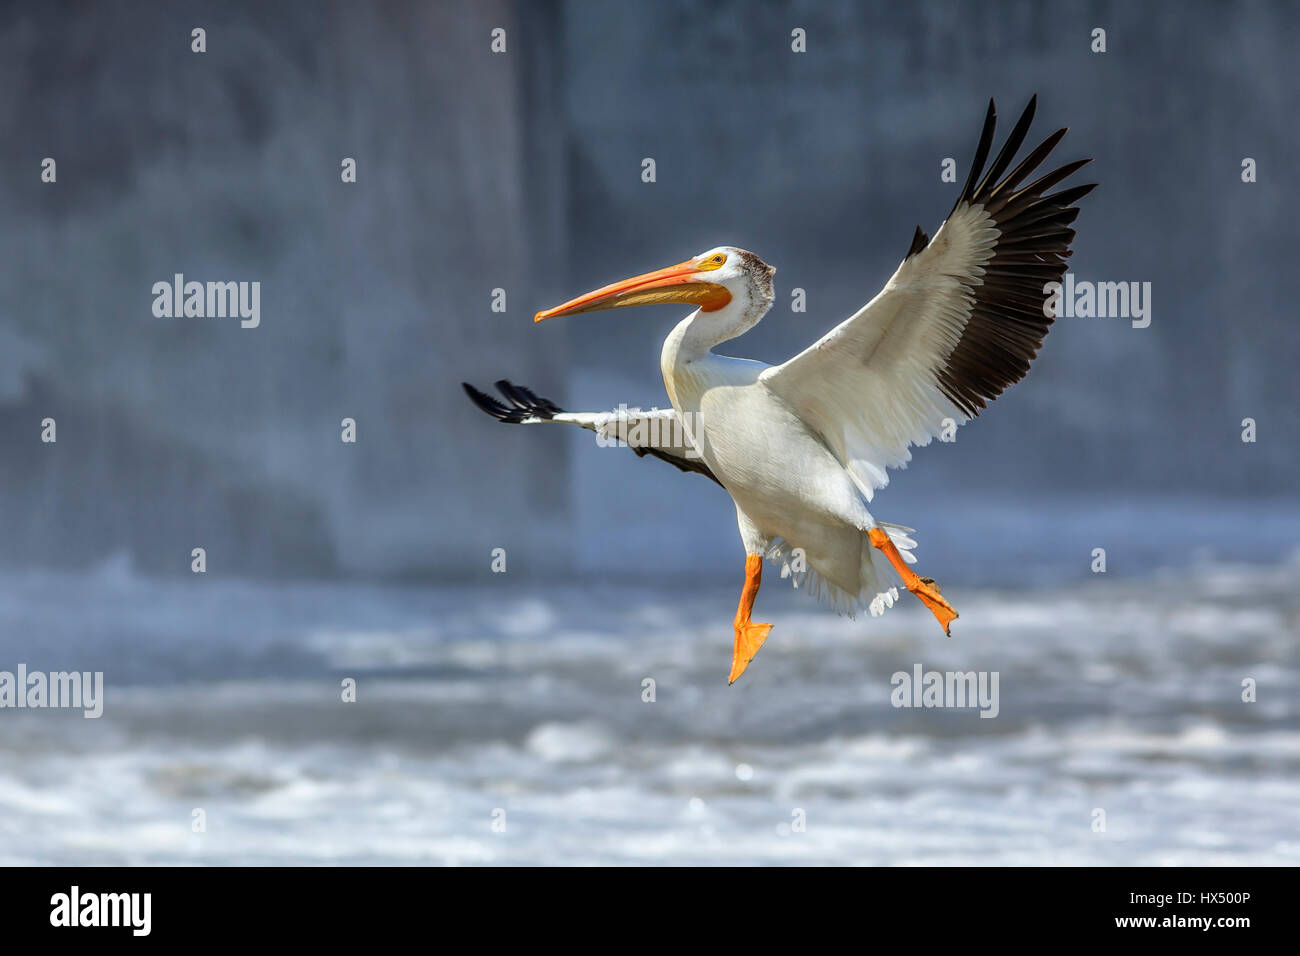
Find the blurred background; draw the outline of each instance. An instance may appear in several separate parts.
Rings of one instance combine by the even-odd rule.
[[[1295,271],[1300,9],[1281,3],[745,3],[461,2],[429,3],[11,3],[0,18],[0,244],[0,670],[104,670],[106,714],[0,710],[0,863],[1300,863],[1300,597],[1296,307],[1285,283]],[[1115,318],[1061,318],[1029,377],[949,443],[918,450],[872,510],[918,529],[920,563],[963,613],[949,641],[914,601],[870,622],[840,619],[770,575],[758,612],[778,627],[740,684],[725,686],[741,553],[731,501],[712,483],[573,434],[498,426],[467,403],[458,383],[510,378],[575,409],[665,404],[657,354],[681,307],[591,315],[534,327],[531,313],[593,287],[727,243],[751,249],[777,268],[777,304],[763,325],[723,351],[779,363],[873,297],[898,264],[917,224],[932,232],[953,205],[992,95],[1006,132],[1032,93],[1040,96],[1032,140],[1068,124],[1059,160],[1093,156],[1071,269],[1078,280],[1152,283],[1150,327]],[[890,674],[924,667],[1000,672],[1001,715],[892,709]],[[153,316],[153,283],[186,280],[261,282],[261,323]],[[357,703],[340,702],[340,681],[358,680]],[[207,550],[207,573],[190,572],[192,548]],[[356,444],[340,441],[341,419],[356,419]],[[340,182],[343,158],[356,159],[357,182]],[[791,311],[791,289],[806,289],[807,312]]]

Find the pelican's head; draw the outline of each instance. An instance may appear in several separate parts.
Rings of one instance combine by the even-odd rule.
[[[620,281],[585,294],[552,309],[536,313],[535,321],[539,322],[549,318],[636,305],[679,303],[696,305],[702,313],[716,313],[718,317],[752,325],[769,309],[774,298],[772,276],[775,270],[752,253],[730,246],[720,246],[678,264]]]

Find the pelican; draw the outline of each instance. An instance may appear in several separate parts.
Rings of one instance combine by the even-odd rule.
[[[1026,184],[1067,131],[1058,129],[1011,169],[1035,113],[1033,97],[985,174],[997,121],[992,99],[969,172],[954,207],[932,239],[918,226],[903,261],[878,295],[803,351],[778,366],[717,354],[713,349],[754,327],[774,303],[773,269],[753,253],[722,245],[674,265],[610,284],[535,315],[535,321],[639,305],[678,303],[696,308],[667,335],[659,362],[671,408],[574,414],[506,379],[496,384],[504,403],[464,383],[473,403],[503,423],[575,425],[717,482],[733,497],[745,557],[744,583],[735,617],[730,683],[735,683],[766,640],[773,625],[751,620],[765,558],[844,614],[865,608],[878,617],[900,597],[890,572],[931,611],[947,635],[958,614],[932,579],[916,575],[913,529],[876,519],[869,509],[874,496],[911,457],[910,446],[926,446],[942,429],[967,421],[1027,372],[1053,320],[1043,287],[1063,277],[1079,202],[1096,183],[1048,192],[1091,160],[1072,161]]]

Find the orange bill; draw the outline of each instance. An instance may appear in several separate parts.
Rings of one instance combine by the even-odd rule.
[[[671,303],[697,304],[705,311],[713,311],[726,305],[731,299],[731,294],[724,286],[699,279],[701,265],[695,258],[675,265],[626,279],[587,293],[554,308],[536,313],[535,323],[551,318],[630,306]]]

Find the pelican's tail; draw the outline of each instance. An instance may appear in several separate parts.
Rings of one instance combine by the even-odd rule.
[[[814,570],[798,553],[798,549],[782,539],[775,540],[765,556],[781,565],[780,578],[791,578],[795,587],[805,590],[815,598],[825,602],[838,613],[853,618],[864,609],[874,616],[880,616],[898,600],[899,595],[888,560],[872,545],[865,530],[861,535],[861,549],[856,578],[856,592],[847,583],[854,578],[850,571],[840,585]],[[917,560],[912,552],[917,543],[907,535],[914,530],[900,525],[881,522],[877,525],[885,531],[905,561],[910,564]]]

